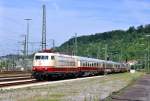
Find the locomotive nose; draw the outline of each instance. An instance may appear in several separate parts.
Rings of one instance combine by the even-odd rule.
[[[41,66],[42,65],[41,61],[38,61],[38,65]]]
[[[34,67],[32,67],[32,71],[35,71],[37,69]]]
[[[48,70],[46,66],[35,66],[31,69],[34,71],[40,71],[38,72],[47,71]]]

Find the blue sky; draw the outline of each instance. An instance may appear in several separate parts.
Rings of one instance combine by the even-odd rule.
[[[19,42],[23,41],[22,35],[26,33],[26,23],[23,19],[28,18],[34,19],[30,23],[30,42],[41,42],[42,10],[42,4],[46,4],[47,16],[47,36],[48,46],[51,47],[51,39],[55,39],[57,46],[71,38],[76,32],[79,36],[84,35],[95,34],[93,33],[108,31],[118,29],[126,29],[130,26],[137,26],[143,24],[150,24],[150,0],[0,0],[0,47],[1,47],[0,51],[0,55],[11,53],[17,53],[17,49],[18,50],[24,49]],[[31,47],[30,45],[30,50],[34,49],[35,50],[39,48],[39,44],[36,44]]]

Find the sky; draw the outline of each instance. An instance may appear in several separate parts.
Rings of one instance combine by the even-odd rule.
[[[35,42],[34,44],[30,44],[29,47],[31,51],[38,50],[40,47],[39,42],[41,42],[42,24],[42,5],[44,4],[46,5],[47,31],[47,37],[48,47],[52,47],[52,39],[54,39],[57,47],[64,42],[70,39],[76,32],[80,36],[84,35],[88,35],[101,32],[109,31],[113,30],[122,29],[126,30],[131,26],[137,26],[141,25],[150,24],[150,0],[0,0],[0,55],[4,55],[12,53],[20,53],[23,48],[22,42],[24,41],[24,37],[23,37],[26,33],[26,21],[23,19],[29,18],[33,20],[30,23],[30,29],[29,42]]]

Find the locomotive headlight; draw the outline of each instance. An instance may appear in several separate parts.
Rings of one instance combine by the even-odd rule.
[[[45,68],[46,72],[48,70],[46,66]]]
[[[33,71],[37,69],[35,68],[34,66],[32,69]]]

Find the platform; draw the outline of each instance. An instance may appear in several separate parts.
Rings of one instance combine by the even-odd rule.
[[[114,95],[111,96],[112,100],[110,101],[150,101],[150,74],[146,74],[148,75],[145,75],[134,83],[132,86],[130,86],[121,92],[120,94]]]

